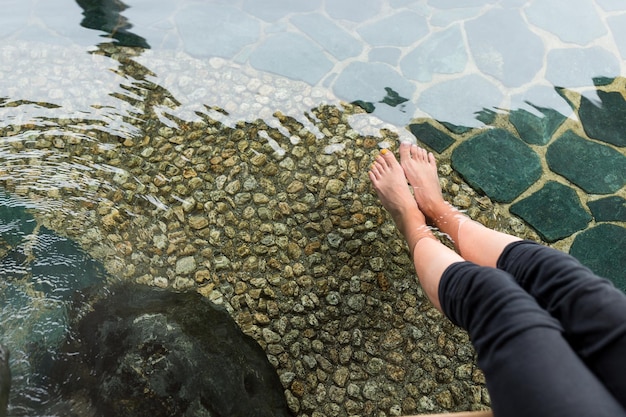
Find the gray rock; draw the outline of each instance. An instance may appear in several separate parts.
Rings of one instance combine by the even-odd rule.
[[[220,416],[225,415],[290,416],[279,378],[260,346],[251,338],[243,334],[227,312],[196,293],[178,293],[131,285],[113,288],[110,295],[95,302],[92,309],[75,323],[74,337],[63,348],[65,359],[53,365],[52,378],[58,382],[63,396],[87,398],[91,400],[99,415],[133,416],[141,415],[160,416]],[[81,342],[74,345],[72,340]]]
[[[180,275],[188,274],[195,271],[197,265],[195,260],[193,256],[189,256],[179,259],[176,263],[176,273]]]

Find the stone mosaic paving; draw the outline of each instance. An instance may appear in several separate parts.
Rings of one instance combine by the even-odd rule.
[[[342,100],[355,101],[381,119],[408,128],[423,142],[434,150],[451,156],[455,167],[471,185],[494,200],[511,205],[511,211],[532,225],[544,239],[567,251],[579,231],[610,223],[618,227],[608,229],[599,253],[611,253],[611,262],[598,269],[601,274],[623,277],[626,264],[621,246],[624,240],[625,175],[626,111],[623,81],[610,82],[624,69],[626,54],[626,6],[618,0],[483,0],[459,2],[440,0],[361,0],[289,2],[285,0],[253,0],[197,2],[182,1],[155,6],[152,1],[127,1],[131,8],[118,10],[134,25],[133,31],[120,30],[116,39],[156,49],[178,49],[200,58],[219,57],[316,86],[327,87]],[[92,44],[93,36],[76,36],[77,29],[67,26],[46,2],[10,2],[3,7],[17,16],[32,16],[25,21],[14,19],[0,27],[0,37],[38,37],[47,32],[52,42]],[[593,263],[588,234],[579,234],[575,247],[585,246],[583,260]],[[491,126],[505,123],[496,130]]]
[[[128,0],[129,10],[116,1],[113,21],[99,23],[106,37],[78,26],[83,11],[72,0],[3,1],[4,16],[19,16],[1,20],[0,101],[11,135],[19,132],[29,147],[33,120],[47,111],[37,103],[60,103],[54,118],[65,132],[57,137],[50,119],[49,143],[37,142],[42,148],[89,150],[75,145],[88,137],[67,132],[69,118],[87,114],[125,140],[104,142],[95,155],[79,153],[81,157],[109,158],[98,169],[121,167],[108,173],[120,188],[102,201],[93,217],[116,243],[112,256],[103,243],[100,256],[112,259],[110,271],[130,277],[141,275],[142,283],[180,288],[196,285],[211,299],[230,300],[243,327],[256,336],[278,366],[293,409],[305,414],[324,403],[324,415],[373,414],[376,408],[384,415],[481,407],[490,403],[464,339],[446,327],[423,303],[407,258],[388,255],[402,253],[402,242],[395,239],[392,224],[363,223],[355,200],[347,211],[348,194],[310,213],[301,208],[316,203],[311,191],[339,192],[338,176],[366,177],[363,170],[377,151],[375,138],[388,139],[389,122],[438,153],[444,189],[454,202],[485,223],[518,233],[523,229],[517,215],[533,226],[547,243],[570,252],[626,289],[624,250],[626,214],[624,137],[625,81],[620,76],[626,54],[623,29],[626,8],[621,1],[465,0],[461,9],[455,0],[359,0],[292,2],[287,0],[187,1]],[[193,138],[193,147],[202,147],[207,122],[212,126],[224,124],[210,151],[210,168],[238,175],[237,157],[272,170],[269,175],[228,183],[224,174],[211,183],[211,198],[233,193],[237,204],[207,204],[208,218],[193,215],[191,203],[176,196],[208,179],[206,160],[194,159],[197,171],[185,169],[173,188],[164,176],[141,172],[140,158],[160,160],[165,150],[183,152],[184,137]],[[137,186],[125,165],[143,180],[139,187],[158,188],[166,204],[183,203],[168,214],[167,223],[151,224],[146,234],[146,216],[131,217],[141,239],[128,243],[128,221],[119,208]],[[281,262],[236,254],[233,249],[249,250],[250,240],[275,228],[277,242],[300,232],[293,222],[306,222],[312,242],[289,246],[284,270],[267,278],[267,270],[280,270]],[[244,214],[258,212],[264,222],[271,219],[265,201],[275,204],[270,177],[288,185],[277,197],[286,213],[292,210],[282,201],[303,194],[285,224],[263,225],[249,239],[243,227],[223,223],[225,218],[247,222],[237,211],[247,204]],[[346,330],[335,339],[318,338],[304,320],[325,327],[337,310],[339,293],[353,310],[344,323],[351,332],[357,318],[372,321],[350,337]],[[187,101],[214,106],[202,110],[206,120],[177,124],[169,110]],[[366,180],[347,180],[350,189],[358,184],[366,215],[384,219]],[[49,221],[64,230],[79,231],[78,240],[99,250],[101,236],[83,225],[62,228],[60,218],[50,215]],[[365,230],[366,244],[354,238],[337,257],[342,230],[349,220]],[[348,115],[336,108],[333,95],[358,104],[374,116]],[[407,322],[429,330],[427,337],[416,331],[405,345],[395,326]],[[433,381],[419,374],[420,386],[397,384],[408,379],[402,369],[426,368]],[[206,270],[194,271],[204,257],[230,281],[222,284]],[[109,40],[150,49],[132,52],[131,58],[106,45]],[[149,258],[131,245],[167,251],[168,259]],[[342,262],[359,264],[377,273],[355,277]],[[358,375],[347,369],[351,356],[371,365]],[[47,179],[44,169],[60,170],[60,164],[27,171],[33,177]],[[181,230],[211,234],[193,242],[180,236]],[[259,255],[273,249],[273,233],[262,238]],[[498,204],[494,205],[465,185],[447,162],[468,182]],[[173,161],[183,168],[195,150],[188,148]],[[147,132],[143,141],[133,140],[133,122]],[[292,140],[307,131],[305,137],[317,146],[300,146]],[[325,209],[338,209],[345,205],[330,225]],[[266,293],[286,295],[273,304],[260,295]],[[354,122],[360,120],[375,132],[363,134]],[[259,177],[268,195],[253,194]],[[309,367],[305,384],[300,378],[302,362]],[[67,25],[67,15],[74,10],[77,25]],[[303,332],[286,333],[287,325],[300,326]],[[291,346],[295,336],[308,356]],[[323,173],[322,179],[305,173],[309,168]],[[90,67],[98,67],[97,80],[90,79]],[[236,148],[228,129],[240,134]],[[17,185],[14,192],[25,195],[30,189]],[[61,197],[59,189],[50,189],[49,198]],[[85,15],[83,26],[98,29]],[[338,353],[333,346],[353,340]],[[364,305],[361,292],[374,294]],[[224,228],[210,231],[207,221]],[[298,112],[310,118],[290,120]],[[232,244],[241,230],[241,246]],[[363,257],[351,253],[364,247]],[[320,279],[319,291],[309,287]],[[193,244],[205,248],[196,255]],[[330,144],[322,150],[320,137]],[[501,221],[500,213],[514,213]]]

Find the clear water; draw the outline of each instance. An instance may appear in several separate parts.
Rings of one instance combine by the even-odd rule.
[[[127,0],[127,8],[114,1],[2,0],[0,23],[0,185],[5,189],[0,196],[1,313],[0,340],[12,349],[16,386],[14,415],[28,415],[32,403],[52,402],[44,382],[34,382],[30,361],[37,354],[54,354],[54,347],[67,332],[67,305],[73,291],[114,277],[148,281],[149,285],[194,286],[166,275],[166,266],[149,273],[141,265],[167,261],[167,244],[157,251],[136,245],[143,233],[165,234],[168,222],[182,214],[191,195],[200,203],[204,197],[173,185],[166,191],[159,184],[199,174],[179,168],[196,156],[182,153],[149,169],[139,161],[167,149],[178,152],[176,138],[203,129],[208,147],[213,136],[234,135],[261,121],[256,133],[267,144],[253,152],[284,155],[287,147],[278,138],[287,138],[293,147],[315,138],[320,156],[339,154],[346,149],[341,137],[323,130],[329,116],[313,109],[326,105],[342,110],[341,103],[357,101],[373,112],[349,115],[349,135],[368,137],[374,147],[353,150],[353,162],[362,170],[380,141],[416,140],[405,127],[414,120],[433,120],[471,129],[487,128],[477,113],[485,109],[524,109],[537,115],[537,106],[553,109],[575,120],[573,110],[554,89],[555,84],[597,99],[591,80],[595,76],[616,77],[623,73],[625,51],[620,26],[626,7],[617,1],[577,1],[566,7],[559,1],[485,0],[464,2],[464,8],[445,0],[362,0],[293,2],[281,1],[175,1]],[[216,264],[220,259],[221,242],[213,245]],[[481,18],[492,24],[480,33]],[[116,222],[119,210],[128,221]],[[206,295],[219,300],[220,294],[208,291]],[[305,174],[309,168],[304,162],[298,168]],[[515,38],[534,40],[517,45]],[[503,45],[493,41],[502,32]],[[234,155],[220,155],[220,164]],[[129,155],[122,150],[131,148],[137,155]],[[323,173],[336,176],[336,168]],[[217,172],[212,180],[224,181]],[[615,194],[624,197],[624,186]],[[550,19],[550,12],[564,17]]]

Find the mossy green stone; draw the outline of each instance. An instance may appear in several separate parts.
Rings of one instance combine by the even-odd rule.
[[[446,134],[429,123],[425,122],[423,123],[410,124],[409,128],[413,135],[420,141],[439,153],[443,152],[455,142],[453,138]]]
[[[575,191],[571,188],[556,182],[547,182],[544,187],[530,196],[512,205],[509,211],[523,219],[535,229],[545,241],[552,242],[557,241],[585,228],[591,220],[591,215],[584,210]]]
[[[526,110],[522,109],[515,110],[510,113],[509,119],[516,129],[523,141],[529,144],[540,145],[544,145],[548,143],[554,133],[558,128],[566,119],[566,117],[553,109],[543,108],[534,106],[537,110],[543,114],[543,117],[534,114]]]
[[[460,125],[456,125],[448,122],[443,121],[439,121],[442,125],[446,127],[450,132],[457,134],[463,134],[467,133],[472,130],[472,128],[467,126]]]
[[[539,179],[542,173],[540,159],[536,153],[519,139],[504,129],[493,129],[480,134],[460,144],[453,152],[451,158],[453,168],[474,188],[482,191],[493,200],[500,202],[511,202],[532,184]]]
[[[601,101],[600,105],[586,97],[582,95],[580,106],[578,113],[584,129],[588,136],[601,141],[622,147],[626,146],[626,101],[620,92],[608,92],[597,90],[597,94]]]
[[[624,248],[626,245],[626,228],[611,224],[601,224],[584,232],[577,236],[570,250],[570,254],[575,257],[582,263],[599,275],[608,278],[613,281],[616,286],[626,292],[626,252]]]
[[[592,213],[596,221],[619,221],[626,222],[626,199],[618,196],[612,196],[588,202],[588,206]]]
[[[584,139],[571,131],[567,131],[549,147],[546,156],[549,167],[555,172],[563,176],[582,188],[588,193],[595,194],[609,194],[617,191],[626,184],[626,156],[610,147]]]

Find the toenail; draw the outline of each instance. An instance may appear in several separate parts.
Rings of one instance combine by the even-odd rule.
[[[381,150],[381,154],[384,155],[388,152],[388,149],[384,148]]]

